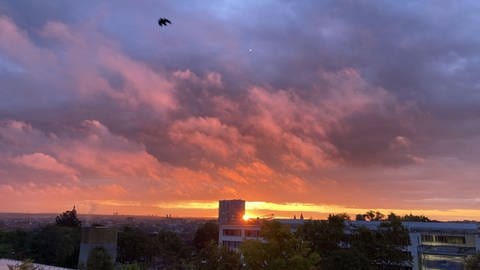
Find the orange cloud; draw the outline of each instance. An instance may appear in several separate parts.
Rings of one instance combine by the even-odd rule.
[[[236,128],[221,123],[218,118],[206,117],[194,117],[181,121],[175,121],[169,131],[169,135],[172,140],[177,143],[182,143],[193,146],[209,154],[225,159],[236,157],[249,157],[255,154],[255,147],[250,143],[250,139],[242,136]]]
[[[41,170],[60,174],[65,175],[71,177],[77,181],[76,171],[73,169],[60,163],[54,158],[50,156],[43,153],[34,153],[30,154],[18,156],[13,159],[14,163],[23,165],[37,170]]]

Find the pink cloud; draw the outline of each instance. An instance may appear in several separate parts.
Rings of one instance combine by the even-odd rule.
[[[255,153],[255,148],[251,143],[251,138],[246,137],[241,135],[235,127],[221,123],[218,118],[206,117],[192,117],[181,121],[179,120],[174,122],[169,130],[169,136],[174,142],[182,144],[188,145],[220,158],[227,159],[235,157],[246,158],[253,156]]]
[[[194,199],[212,200],[232,195],[253,200],[295,200],[352,203],[352,194],[363,194],[355,203],[367,205],[373,196],[381,202],[390,197],[380,181],[387,173],[395,189],[407,191],[417,188],[413,184],[395,179],[400,172],[372,172],[347,166],[345,160],[349,158],[331,134],[340,135],[353,131],[352,117],[364,114],[388,115],[403,110],[396,99],[384,89],[368,83],[356,69],[347,68],[334,72],[319,71],[312,84],[304,89],[287,89],[256,85],[243,89],[229,89],[229,78],[211,70],[198,74],[189,69],[167,71],[155,64],[145,62],[128,55],[121,45],[98,32],[94,25],[86,24],[69,25],[52,21],[40,28],[35,39],[17,26],[6,16],[0,18],[0,52],[34,76],[33,87],[20,88],[30,93],[17,99],[26,103],[25,109],[36,106],[44,100],[45,108],[75,108],[66,115],[54,114],[63,121],[47,119],[52,126],[43,127],[41,122],[12,120],[0,122],[0,194],[7,194],[12,202],[25,196],[40,202],[46,207],[54,200],[70,205],[72,198],[83,202],[115,200],[148,204],[159,200]],[[432,166],[429,159],[406,151],[412,148],[412,140],[395,132],[386,139],[387,151],[396,152],[413,163],[404,179],[429,177],[415,166],[431,166],[432,171],[442,171],[440,165]],[[55,44],[50,47],[34,42],[39,38]],[[35,203],[25,202],[24,206],[33,207]],[[238,63],[231,61],[231,70]],[[68,176],[78,179],[74,184]],[[403,193],[395,198],[402,200]],[[5,198],[0,205],[7,205]],[[50,194],[59,194],[55,199]]]
[[[52,92],[58,95],[64,96],[76,101],[87,100],[100,96],[109,97],[111,101],[132,108],[139,108],[146,106],[159,113],[176,109],[178,105],[174,93],[174,82],[170,80],[168,72],[157,72],[142,62],[134,60],[123,52],[112,42],[103,36],[101,36],[89,25],[71,26],[58,22],[48,22],[38,31],[42,37],[58,42],[55,48],[44,48],[35,44],[27,33],[20,30],[9,17],[1,16],[0,21],[0,51],[8,55],[11,60],[29,71],[30,77],[40,82],[52,85],[51,89],[40,89],[32,94],[42,97],[48,92]],[[106,77],[105,73],[113,73],[118,74],[125,80],[122,89],[114,89]],[[61,86],[61,93],[52,86]]]
[[[9,17],[4,16],[0,16],[0,50],[7,55],[13,61],[17,62],[24,67],[30,70],[33,76],[47,75],[46,70],[38,70],[38,73],[31,71],[36,70],[37,66],[38,65],[44,62],[48,65],[54,59],[54,54],[47,49],[41,48],[34,45],[25,31],[21,31]]]
[[[33,154],[21,155],[16,157],[12,160],[14,163],[22,165],[33,169],[46,171],[60,174],[68,176],[74,179],[77,179],[75,170],[59,162],[53,157],[43,153],[31,153]]]
[[[236,164],[234,168],[230,168],[224,167],[218,169],[218,174],[221,176],[226,178],[231,181],[243,184],[250,184],[260,182],[269,182],[273,180],[277,176],[274,171],[263,162],[258,160],[250,163]]]

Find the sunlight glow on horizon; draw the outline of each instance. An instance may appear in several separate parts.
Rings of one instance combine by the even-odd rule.
[[[247,220],[253,218],[269,216],[273,216],[277,218],[292,218],[295,214],[298,218],[302,212],[305,218],[324,218],[330,214],[347,213],[353,218],[355,214],[360,214],[372,210],[381,212],[386,215],[392,212],[398,215],[414,214],[415,215],[424,215],[432,219],[445,220],[451,220],[455,219],[464,220],[480,220],[480,210],[474,209],[450,209],[446,210],[432,209],[402,209],[380,208],[363,208],[321,204],[295,202],[283,203],[279,203],[260,201],[246,201],[246,212],[243,218]],[[173,212],[178,211],[184,215],[184,213],[198,213],[199,216],[210,217],[216,217],[216,212],[218,208],[218,201],[187,201],[159,202],[150,204],[137,201],[98,200],[85,202],[84,206],[93,203],[104,206],[113,207],[131,207],[138,208],[139,212],[146,213],[140,209],[153,209]]]

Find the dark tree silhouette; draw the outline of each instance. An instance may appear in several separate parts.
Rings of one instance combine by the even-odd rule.
[[[70,211],[66,211],[56,217],[56,223],[58,226],[73,227],[79,227],[81,226],[81,222],[77,217],[77,212],[74,205],[72,210]]]
[[[205,248],[212,240],[214,243],[218,243],[219,232],[219,228],[218,224],[211,222],[207,222],[198,228],[195,234],[194,239],[194,244],[197,249],[201,249]]]
[[[90,251],[87,262],[87,270],[112,270],[115,268],[114,267],[111,256],[108,253],[103,247],[96,247]]]

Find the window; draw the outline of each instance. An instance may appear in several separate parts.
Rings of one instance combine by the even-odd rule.
[[[442,243],[455,244],[464,244],[466,243],[465,238],[464,236],[455,236],[441,235],[437,235],[436,238],[436,242]]]
[[[248,237],[254,237],[258,238],[260,235],[260,231],[258,230],[245,230],[245,236]]]
[[[223,235],[226,236],[241,236],[241,230],[235,229],[224,229],[223,231]]]
[[[421,235],[422,242],[434,242],[434,238],[433,235]]]
[[[423,243],[436,243],[455,244],[465,244],[466,240],[464,236],[441,235],[440,235],[422,235],[421,238]]]

